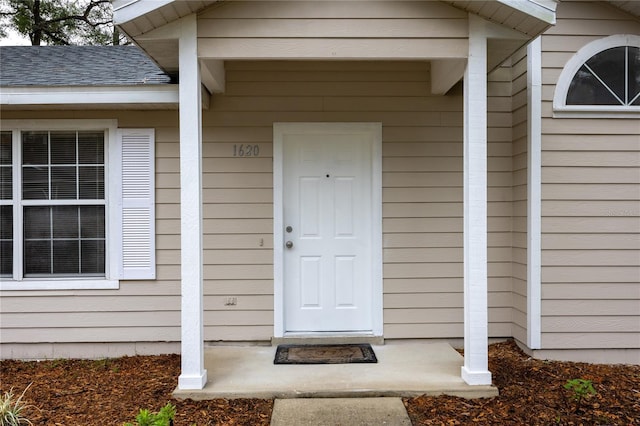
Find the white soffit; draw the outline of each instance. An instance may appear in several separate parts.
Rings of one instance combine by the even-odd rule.
[[[199,11],[209,6],[218,0],[112,0],[114,24],[118,25],[127,35],[135,39],[138,36],[147,32],[183,17]]]
[[[527,35],[530,37],[534,37],[544,32],[547,28],[555,23],[555,11],[557,3],[555,0],[508,0],[486,1],[471,1],[443,0],[457,8],[482,17],[487,20],[507,27]]]

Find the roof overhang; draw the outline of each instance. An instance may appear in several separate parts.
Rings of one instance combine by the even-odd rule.
[[[153,86],[109,86],[19,87],[3,87],[0,93],[0,105],[4,110],[15,109],[46,109],[72,105],[76,108],[101,109],[177,109],[179,98],[177,85],[155,85]]]
[[[534,37],[555,23],[556,0],[493,0],[475,1],[441,0],[455,7],[480,16],[490,21],[509,26],[511,28]],[[141,35],[179,19],[192,13],[197,13],[220,0],[112,0],[114,24],[119,26],[122,30],[134,40]],[[613,1],[610,3],[632,3],[621,1]],[[535,25],[534,20],[539,22]]]
[[[183,17],[199,11],[213,4],[219,0],[112,0],[114,24],[119,26],[128,36],[134,40],[139,36],[143,34],[177,20]]]
[[[174,74],[178,72],[178,46],[177,37],[180,19],[203,10],[219,0],[113,0],[114,14],[114,23],[140,47],[167,73]],[[493,69],[509,57],[517,50],[555,23],[556,0],[493,0],[473,1],[443,0],[443,2],[467,13],[478,15],[494,26],[493,36],[488,39],[488,67]],[[221,58],[202,58],[203,81],[209,92],[214,93],[224,91],[223,74],[225,57]],[[442,75],[454,70],[464,69],[461,58],[422,58],[426,60],[437,59],[437,67]],[[266,59],[250,57],[241,50],[233,50],[239,55],[236,59]],[[445,82],[438,91],[446,91],[451,82]],[[417,57],[409,56],[397,59],[415,60]],[[456,81],[462,76],[457,71]],[[364,56],[358,59],[376,59]]]
[[[177,71],[177,43],[173,40],[137,40],[143,35],[193,13],[197,13],[220,0],[112,0],[114,12],[114,23],[135,42],[166,71],[170,73]],[[533,39],[555,23],[555,11],[559,0],[478,0],[474,1],[460,0],[440,0],[454,7],[479,16],[487,20],[523,34],[527,40]],[[603,0],[611,5],[636,17],[640,16],[640,1],[616,0]],[[505,51],[521,47],[522,43],[514,42],[506,44],[500,41],[500,49]]]

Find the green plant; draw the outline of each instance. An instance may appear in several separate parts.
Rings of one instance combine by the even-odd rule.
[[[158,413],[153,413],[146,409],[141,409],[135,419],[137,426],[171,426],[176,413],[176,407],[170,403],[168,403],[163,407],[162,407]],[[125,426],[135,426],[131,423],[125,423]]]
[[[0,426],[9,426],[32,425],[32,422],[24,416],[23,411],[31,406],[24,403],[22,400],[26,392],[31,385],[29,384],[16,400],[15,395],[12,388],[1,397],[0,398]]]
[[[594,388],[591,380],[581,379],[570,379],[565,383],[564,388],[573,392],[571,398],[575,401],[579,403],[585,398],[589,397],[597,393]]]

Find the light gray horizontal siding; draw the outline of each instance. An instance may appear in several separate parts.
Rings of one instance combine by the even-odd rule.
[[[462,265],[462,88],[456,87],[446,96],[429,95],[429,64],[417,62],[226,62],[227,92],[213,97],[210,109],[203,113],[204,274],[205,340],[268,340],[273,334],[273,254],[272,123],[287,121],[350,121],[383,122],[383,215],[385,338],[437,337],[462,338],[463,310]],[[157,132],[157,236],[158,280],[151,282],[123,282],[119,290],[5,293],[2,298],[3,340],[27,343],[41,341],[78,342],[180,340],[180,196],[178,128],[177,112],[117,112],[76,111],[66,112],[11,113],[11,118],[28,117],[117,117],[122,127],[155,127]],[[503,337],[511,334],[512,278],[512,156],[510,106],[510,93],[502,94],[506,76],[497,74],[491,88],[501,95],[490,97],[488,219],[489,265],[489,316],[491,337]],[[259,158],[233,158],[233,145],[242,143],[260,146]],[[238,299],[235,306],[226,305],[230,296]],[[447,316],[433,315],[443,309]]]
[[[543,36],[543,79],[542,260],[542,349],[554,350],[573,349],[640,348],[640,178],[640,127],[635,119],[552,118],[552,102],[557,80],[567,61],[588,42],[614,34],[638,34],[640,25],[636,19],[601,2],[563,2],[558,5],[558,24]]]

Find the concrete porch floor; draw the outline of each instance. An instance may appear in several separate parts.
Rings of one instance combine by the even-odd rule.
[[[273,365],[276,346],[210,346],[205,349],[205,367],[208,373],[208,382],[203,390],[174,390],[174,397],[181,399],[203,400],[218,398],[314,398],[331,397],[337,398],[352,397],[408,397],[426,394],[433,395],[447,394],[469,398],[490,397],[499,394],[495,386],[469,386],[461,379],[460,373],[464,358],[446,342],[388,342],[384,345],[372,345],[378,360],[377,364],[290,365]]]

